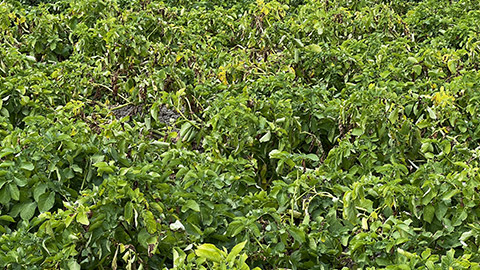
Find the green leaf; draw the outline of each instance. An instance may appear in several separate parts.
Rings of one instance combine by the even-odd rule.
[[[364,132],[362,128],[355,128],[353,129],[351,134],[354,136],[359,136],[363,134]]]
[[[180,135],[181,137],[185,137],[188,131],[192,128],[193,128],[193,127],[190,122],[185,122],[181,127],[180,131]]]
[[[421,253],[421,257],[424,259],[428,259],[426,258],[430,257],[431,253],[431,249],[429,248],[428,248]]]
[[[74,172],[81,173],[83,172],[83,169],[76,164],[73,164],[71,167]]]
[[[195,250],[195,254],[198,256],[214,262],[221,262],[222,258],[221,251],[212,244],[204,244],[200,246]]]
[[[245,222],[242,221],[244,220],[235,220],[228,225],[227,230],[227,235],[233,237],[237,235],[244,230],[246,226]]]
[[[67,218],[65,220],[65,226],[68,228],[76,216],[78,214],[74,214],[67,216]]]
[[[17,202],[20,198],[20,193],[18,188],[16,184],[12,182],[10,183],[9,184],[10,197],[14,200],[17,200]]]
[[[444,201],[448,201],[449,200],[455,195],[461,192],[460,191],[460,190],[455,189],[453,190],[452,190],[446,193],[442,196],[442,200]]]
[[[42,184],[37,185],[34,189],[33,194],[34,199],[38,202],[41,195],[44,194],[47,188],[47,185],[42,183]]]
[[[301,229],[294,227],[292,227],[288,229],[288,230],[290,234],[294,239],[300,243],[304,243],[305,241],[305,233]]]
[[[34,168],[35,168],[33,163],[27,162],[23,162],[25,163],[21,163],[20,168],[25,170],[30,171],[34,170]]]
[[[435,212],[435,207],[431,205],[427,205],[424,209],[423,216],[425,221],[429,223],[430,223],[434,220],[433,219]]]
[[[149,234],[145,228],[142,228],[138,234],[137,232],[137,238],[138,242],[142,244],[142,245],[146,247],[147,245],[148,240],[151,236],[151,234]]]
[[[9,203],[11,199],[9,188],[8,189],[6,185],[4,188],[0,189],[0,204],[4,204],[5,205]]]
[[[152,142],[151,143],[151,144],[156,146],[160,148],[168,148],[170,145],[170,143],[159,141],[154,141]]]
[[[411,56],[406,59],[411,63],[416,64],[418,64],[418,60],[414,57]]]
[[[126,203],[124,210],[124,216],[125,220],[129,223],[132,221],[133,215],[133,205],[131,201],[130,201]]]
[[[54,204],[55,200],[55,193],[53,192],[48,192],[50,193],[45,193],[40,196],[38,202],[38,206],[39,210],[41,213],[46,212],[52,208]]]
[[[29,179],[23,178],[14,177],[14,180],[18,187],[24,187],[26,184],[27,186],[28,180]]]
[[[244,241],[234,246],[231,251],[228,255],[226,259],[227,262],[229,262],[233,261],[236,256],[242,251],[245,246],[247,242],[248,241]]]
[[[448,210],[448,206],[443,202],[440,202],[437,206],[435,213],[435,217],[436,216],[438,220],[442,220],[445,215],[446,214]]]
[[[97,172],[99,176],[103,175],[103,173],[105,173],[110,174],[114,172],[114,169],[109,165],[105,162],[101,161],[103,162],[98,162],[92,165],[95,167],[97,167]]]
[[[397,106],[395,109],[391,111],[388,117],[389,121],[393,124],[397,121],[399,112],[399,110]]]
[[[189,209],[194,210],[192,211],[200,212],[200,208],[197,202],[193,200],[188,200],[182,207],[181,211],[184,212],[185,212]]]
[[[436,191],[429,188],[424,194],[422,200],[422,204],[425,205],[429,204],[433,198],[437,195]]]
[[[11,222],[15,222],[15,220],[10,216],[6,215],[2,215],[1,217],[0,215],[0,220]]]
[[[319,157],[315,154],[307,154],[306,157],[307,158],[313,161],[319,161]]]
[[[420,75],[422,71],[422,67],[419,65],[414,65],[413,68],[412,67],[414,73],[418,76]]]
[[[33,216],[35,212],[37,206],[35,202],[29,202],[31,203],[26,203],[22,205],[20,212],[20,217],[24,220],[30,220]]]
[[[456,74],[456,61],[454,60],[449,60],[447,63],[448,68],[450,72],[454,75]]]
[[[15,152],[16,151],[12,148],[7,147],[3,149],[0,152],[0,159],[11,154],[14,154]]]

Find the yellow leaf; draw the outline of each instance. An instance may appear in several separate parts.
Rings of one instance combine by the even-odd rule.
[[[177,55],[176,58],[176,62],[179,62],[183,57],[183,55]]]
[[[228,85],[228,81],[226,76],[226,72],[225,68],[221,67],[220,68],[221,71],[218,73],[218,77],[220,80],[224,85]]]
[[[443,107],[449,104],[452,104],[455,100],[455,98],[453,96],[449,95],[444,91],[444,87],[442,86],[440,89],[440,91],[435,93],[431,99],[437,107],[439,105]]]

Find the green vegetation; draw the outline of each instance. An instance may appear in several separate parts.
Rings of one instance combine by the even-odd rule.
[[[480,269],[480,71],[480,1],[476,0],[241,0],[164,0],[102,0],[18,1],[0,1],[0,268],[8,269],[255,269]]]

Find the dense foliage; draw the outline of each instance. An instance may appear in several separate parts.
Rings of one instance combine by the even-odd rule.
[[[251,269],[480,269],[480,218],[480,124],[480,0],[282,0],[204,1],[182,0],[114,0],[0,1],[0,249],[0,267],[7,269]]]

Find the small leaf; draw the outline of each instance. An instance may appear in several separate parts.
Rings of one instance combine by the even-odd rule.
[[[261,137],[259,141],[262,142],[268,142],[271,138],[271,133],[269,130],[266,134]]]
[[[203,244],[196,249],[195,253],[197,256],[205,258],[211,261],[217,262],[221,262],[222,258],[220,250],[217,248],[212,244]]]
[[[429,248],[428,248],[421,253],[421,257],[424,259],[428,259],[426,258],[430,257],[431,253],[431,249]]]
[[[160,148],[168,148],[170,145],[170,143],[166,142],[158,141],[155,141],[151,142],[151,144],[156,146]]]
[[[76,216],[76,214],[72,214],[68,216],[67,217],[65,220],[65,226],[68,228]]]
[[[2,158],[11,154],[15,153],[15,150],[12,148],[7,147],[7,148],[2,149],[2,151],[0,153],[0,158]]]
[[[436,216],[438,220],[442,220],[448,210],[448,206],[443,202],[440,202],[437,206],[437,208],[435,212],[435,216]]]
[[[77,164],[73,164],[71,167],[73,171],[78,173],[82,173],[82,171],[83,171],[81,167],[80,168]]]
[[[297,46],[302,47],[304,47],[304,45],[300,39],[295,38],[293,39]]]
[[[190,122],[185,122],[182,126],[180,130],[180,135],[181,137],[185,137],[186,134],[189,129],[193,127],[192,126]]]

